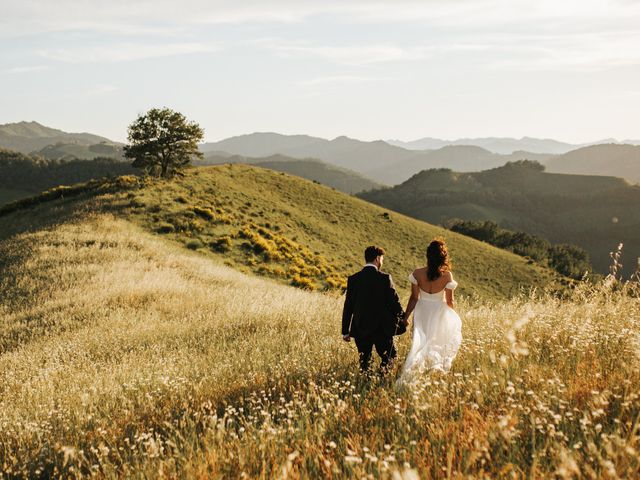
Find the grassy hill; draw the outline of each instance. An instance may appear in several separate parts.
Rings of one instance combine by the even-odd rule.
[[[364,247],[376,243],[388,250],[387,267],[401,289],[408,289],[407,275],[424,261],[424,248],[435,236],[444,236],[450,245],[456,276],[460,279],[461,293],[494,298],[505,298],[522,288],[556,284],[558,277],[552,271],[529,264],[525,259],[470,238],[397,214],[313,182],[254,166],[236,164],[190,169],[183,180],[172,182],[156,182],[124,192],[103,194],[78,208],[72,199],[53,202],[49,208],[76,208],[113,211],[145,229],[216,258],[242,271],[251,272],[310,289],[338,288],[344,285],[347,276],[361,267]],[[131,181],[135,186],[139,180],[131,177]]]
[[[630,185],[623,179],[611,177],[555,174],[545,172],[538,166],[524,161],[477,173],[460,173],[449,170],[431,170],[421,172],[397,187],[361,194],[362,198],[386,207],[435,224],[443,224],[448,220],[456,218],[467,220],[491,220],[506,228],[537,234],[554,243],[569,243],[586,249],[597,271],[607,274],[610,261],[609,254],[622,241],[625,245],[625,271],[628,276],[635,270],[636,260],[640,255],[640,187]]]
[[[462,171],[473,171],[500,166],[509,161],[527,158],[531,160],[547,160],[551,155],[517,151],[509,155],[495,154],[479,147],[467,146],[451,146],[431,151],[415,151],[388,144],[383,141],[366,142],[342,136],[331,140],[301,135],[290,136],[273,133],[256,133],[230,138],[214,143],[208,143],[201,146],[203,152],[215,151],[251,157],[263,157],[278,154],[300,159],[313,158],[355,171],[365,176],[384,184],[394,184],[402,182],[421,170],[431,168],[446,167]]]
[[[259,158],[234,155],[221,155],[217,153],[208,153],[203,161],[196,161],[196,165],[210,165],[230,163],[243,163],[256,165],[308,179],[336,189],[346,193],[353,194],[382,187],[383,185],[367,178],[354,171],[339,167],[314,159],[297,159],[280,155],[275,155]]]
[[[30,153],[41,149],[49,145],[54,145],[58,143],[76,143],[82,145],[88,145],[99,144],[103,142],[112,143],[109,139],[88,133],[70,133],[44,126],[36,122],[19,122],[0,125],[0,148],[15,150],[24,153]]]
[[[640,183],[640,146],[634,145],[604,144],[591,146],[575,150],[544,162],[549,172],[586,175],[606,175],[624,178],[633,183]]]
[[[354,373],[357,357],[353,344],[346,344],[339,336],[342,299],[331,293],[309,292],[234,271],[207,255],[185,249],[180,237],[171,242],[147,228],[154,215],[186,213],[188,205],[175,198],[224,206],[226,215],[245,215],[256,223],[274,214],[305,237],[307,230],[325,235],[319,225],[336,214],[345,222],[337,240],[349,248],[361,241],[362,220],[343,214],[346,210],[365,215],[388,241],[390,266],[396,268],[398,245],[426,242],[437,229],[392,213],[389,227],[376,215],[384,211],[320,186],[266,170],[240,165],[191,171],[181,183],[140,186],[135,178],[84,188],[83,192],[0,216],[0,469],[8,478],[361,478],[554,477],[564,472],[594,478],[605,477],[638,478],[639,470],[637,424],[640,381],[637,341],[640,297],[628,289],[579,288],[572,298],[514,296],[505,301],[460,299],[456,306],[463,320],[463,343],[450,375],[424,374],[409,388],[394,388],[392,381],[369,380]],[[468,239],[450,236],[462,286],[469,287],[475,275],[527,270],[511,256]],[[400,360],[405,358],[411,337],[399,337]],[[310,194],[317,197],[294,207],[290,203]],[[462,253],[467,266],[478,273],[464,273]],[[477,265],[467,263],[478,253]]]

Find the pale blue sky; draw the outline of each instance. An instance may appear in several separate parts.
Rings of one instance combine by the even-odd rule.
[[[576,143],[606,138],[640,138],[640,0],[551,0],[347,1],[297,1],[113,0],[109,2],[90,0],[0,0],[0,123],[32,120],[69,131],[88,131],[123,141],[127,125],[140,113],[153,106],[167,106],[179,110],[205,127],[207,141],[255,131],[302,133],[331,138],[342,134],[367,140],[397,138],[407,140],[428,136],[451,139],[482,136],[549,137]]]

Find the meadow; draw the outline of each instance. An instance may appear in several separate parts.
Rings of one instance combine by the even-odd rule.
[[[0,478],[123,478],[637,478],[640,473],[638,434],[640,415],[639,298],[632,285],[580,286],[564,297],[541,291],[497,299],[460,295],[456,305],[463,320],[464,343],[450,373],[420,375],[411,388],[395,388],[392,377],[384,381],[355,374],[355,347],[340,340],[339,323],[342,301],[337,291],[311,292],[234,270],[203,251],[193,251],[114,214],[77,210],[66,214],[63,221],[45,222],[52,212],[65,210],[62,205],[28,216],[18,212],[4,218],[5,234],[0,249]],[[400,359],[406,354],[409,336],[400,337]]]

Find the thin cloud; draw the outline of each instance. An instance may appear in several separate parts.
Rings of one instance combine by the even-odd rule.
[[[38,54],[48,59],[66,63],[78,64],[83,63],[114,63],[183,55],[212,52],[218,50],[218,47],[196,43],[176,43],[172,44],[141,45],[137,44],[121,44],[93,47],[73,47],[42,50]]]
[[[300,81],[298,85],[305,86],[339,85],[346,84],[357,84],[389,80],[389,78],[373,77],[350,75],[336,75],[334,76],[326,76]]]
[[[298,43],[285,43],[281,41],[261,40],[258,44],[282,57],[289,58],[320,58],[337,63],[348,65],[362,65],[388,62],[421,60],[432,55],[434,50],[430,47],[404,47],[392,45],[363,45],[343,46],[309,45]]]
[[[31,66],[22,66],[9,68],[4,72],[11,74],[19,74],[30,73],[47,70],[49,67],[42,65],[35,65]]]

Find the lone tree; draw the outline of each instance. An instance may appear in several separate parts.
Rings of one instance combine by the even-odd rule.
[[[197,123],[188,121],[184,115],[168,108],[155,108],[139,116],[128,128],[128,139],[130,143],[123,148],[125,157],[133,159],[132,167],[143,169],[147,174],[168,178],[180,173],[183,168],[190,163],[192,157],[202,158],[202,154],[198,149],[198,143],[203,139],[204,131]]]

